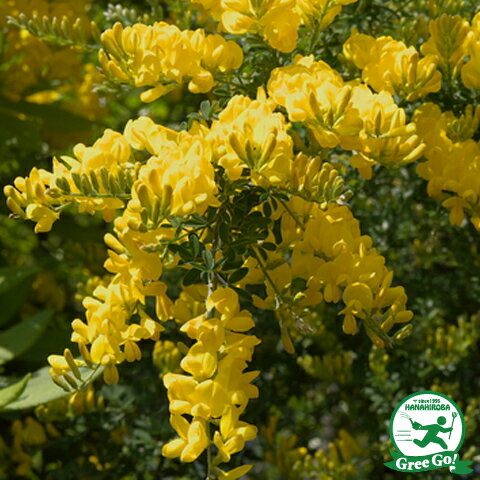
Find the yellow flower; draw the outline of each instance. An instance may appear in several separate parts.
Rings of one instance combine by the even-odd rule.
[[[353,61],[358,68],[362,69],[362,79],[377,92],[384,90],[392,94],[396,94],[410,101],[420,98],[431,92],[439,91],[441,87],[441,74],[436,70],[437,60],[433,54],[420,59],[418,53],[414,47],[407,48],[405,44],[388,37],[375,38],[362,34],[354,33],[343,46],[344,57]]]
[[[181,461],[189,463],[195,461],[203,452],[209,444],[209,440],[206,433],[206,422],[202,419],[194,418],[190,424],[184,417],[178,415],[170,415],[170,421],[173,427],[180,437],[164,445],[162,449],[162,454],[166,457],[173,458],[180,457]]]
[[[297,0],[297,10],[301,13],[303,22],[307,25],[317,22],[321,31],[331,24],[335,18],[342,10],[342,6],[354,3],[359,0]]]
[[[367,178],[371,178],[373,164],[379,163],[389,167],[398,167],[417,160],[423,153],[425,146],[416,134],[416,127],[414,123],[407,124],[404,110],[397,106],[390,94],[383,92],[374,95],[366,89],[360,90],[360,88],[354,91],[352,102],[353,106],[357,108],[363,121],[363,127],[359,137],[358,153],[351,158],[351,164],[359,169],[361,175]]]
[[[480,122],[480,108],[473,109],[472,105],[467,106],[464,114],[457,118],[452,112],[442,112],[437,105],[428,103],[421,106],[414,114],[414,119],[419,133],[426,145],[426,161],[417,166],[417,173],[428,182],[427,191],[430,196],[442,202],[443,206],[450,210],[449,220],[452,225],[461,225],[467,214],[477,230],[480,226],[476,212],[480,204],[480,177],[479,173],[480,165],[480,145],[471,138],[477,130]]]
[[[480,66],[480,13],[477,13],[472,21],[471,38],[467,53],[469,58],[468,60],[461,70],[461,75],[462,81],[467,88],[480,89]]]
[[[287,131],[287,127],[284,116],[279,113],[274,113],[275,104],[272,100],[267,99],[263,90],[259,90],[256,101],[243,96],[234,96],[219,116],[218,120],[213,122],[211,129],[207,136],[213,146],[215,161],[225,169],[230,179],[234,180],[239,178],[244,168],[249,168],[252,179],[258,185],[279,184],[287,180],[290,175],[293,152],[293,142]]]
[[[314,62],[312,57],[304,57],[296,56],[293,65],[275,69],[272,73],[268,85],[270,95],[279,104],[285,107],[292,121],[301,121],[310,129],[320,146],[330,149],[339,145],[344,149],[357,151],[350,161],[366,179],[371,177],[373,165],[378,163],[391,167],[397,167],[414,161],[421,156],[424,147],[415,132],[415,124],[406,124],[406,113],[396,105],[391,95],[384,91],[374,95],[367,86],[352,82],[345,84],[338,73],[322,62]]]
[[[223,0],[221,4],[223,11],[221,18],[221,24],[224,30],[230,33],[241,34],[248,32],[258,33],[274,48],[283,52],[290,52],[295,48],[297,40],[297,30],[300,25],[301,18],[295,7],[295,0],[261,0],[258,2],[252,2],[249,0]]]
[[[192,376],[168,373],[163,378],[168,394],[172,425],[180,437],[164,445],[163,454],[169,457],[180,457],[182,461],[193,461],[212,441],[219,448],[215,464],[229,461],[231,456],[242,449],[246,441],[253,439],[256,435],[256,428],[238,420],[250,398],[258,397],[258,389],[250,383],[259,372],[243,372],[252,356],[253,349],[260,341],[255,337],[236,332],[248,331],[254,324],[250,313],[240,310],[238,295],[232,288],[218,288],[206,298],[206,307],[210,315],[203,314],[184,323],[180,329],[195,341],[179,365]],[[221,419],[212,423],[220,425],[219,431],[215,432],[212,439],[204,435],[206,423],[214,419]],[[192,425],[188,423],[183,414],[191,415],[193,419]],[[190,435],[193,422],[197,422],[194,435]]]
[[[45,206],[36,204],[29,204],[26,209],[26,218],[36,222],[35,233],[47,232],[51,230],[53,223],[59,218],[59,214],[55,212],[49,208]]]
[[[461,78],[463,83],[467,88],[476,89],[480,89],[480,40],[470,46],[470,50],[469,59],[463,67],[461,71]]]
[[[240,46],[232,41],[226,41],[221,35],[205,35],[204,31],[200,29],[193,31],[186,31],[185,33],[191,46],[200,59],[200,65],[205,70],[202,74],[198,74],[190,81],[189,86],[190,91],[197,93],[205,93],[212,89],[216,84],[214,78],[216,74],[228,72],[239,68],[243,61],[243,52]]]
[[[202,214],[210,206],[219,205],[216,198],[217,188],[214,181],[214,172],[212,163],[212,152],[209,144],[203,137],[191,135],[184,131],[173,141],[166,140],[163,144],[155,143],[157,157],[153,155],[139,171],[139,178],[133,187],[133,199],[129,205],[130,209],[139,211],[144,210],[152,228],[156,228],[166,215],[185,215],[195,213]]]
[[[104,49],[100,53],[100,62],[107,75],[119,82],[132,84],[139,87],[152,87],[141,94],[141,99],[146,102],[151,102],[171,91],[179,85],[188,82],[189,90],[195,93],[206,93],[215,86],[214,74],[218,72],[225,73],[238,68],[244,59],[241,48],[232,41],[226,41],[219,35],[205,35],[204,30],[188,31],[181,31],[174,25],[170,25],[164,22],[157,22],[153,25],[138,24],[124,28],[119,22],[102,34],[102,42]]]
[[[430,22],[429,27],[430,37],[427,42],[422,45],[421,50],[424,55],[434,55],[438,60],[439,66],[449,79],[453,79],[459,72],[463,62],[464,58],[467,54],[469,44],[472,38],[472,34],[468,22],[463,18],[457,15],[453,16],[445,14]]]

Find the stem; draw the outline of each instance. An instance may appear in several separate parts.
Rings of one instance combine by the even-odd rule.
[[[308,51],[309,49],[309,53],[313,53],[313,51],[318,40],[318,37],[317,39],[319,32],[320,22],[318,19],[315,24],[314,31],[313,29],[312,35],[310,39],[309,46]]]
[[[283,300],[283,296],[282,294],[266,269],[266,267],[263,263],[263,262],[261,258],[252,246],[252,251],[253,255],[257,261],[267,281],[269,282],[275,293],[277,298],[276,297],[277,303],[279,300]]]
[[[101,364],[97,364],[89,376],[89,377],[83,380],[78,389],[79,390],[84,389],[92,380],[98,370],[101,366]]]
[[[279,198],[277,198],[279,202],[280,202],[287,212],[294,220],[298,227],[299,227],[302,229],[304,229],[304,225],[300,220],[296,214],[292,211],[285,201]]]
[[[123,200],[130,200],[131,198],[131,194],[127,193],[123,194],[109,194],[95,193],[89,194],[81,193],[77,193],[69,192],[71,193],[62,192],[62,195],[66,196],[82,198],[84,197],[89,198],[117,198]]]

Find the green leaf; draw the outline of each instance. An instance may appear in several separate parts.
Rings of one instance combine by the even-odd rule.
[[[181,256],[182,260],[187,261],[191,260],[192,258],[192,254],[188,247],[189,247],[189,243],[185,242],[181,244],[169,244],[168,247],[170,251]]]
[[[29,372],[23,379],[16,383],[0,390],[0,411],[6,406],[13,402],[22,394],[25,389],[27,384],[31,378],[31,374]]]
[[[13,402],[8,404],[4,410],[21,410],[33,408],[39,405],[70,395],[54,383],[49,373],[50,367],[46,366],[33,373],[31,379],[22,394]],[[90,368],[83,367],[79,369],[83,379],[89,378],[89,381],[92,381],[102,373],[103,369],[99,367],[94,373]]]
[[[203,251],[202,252],[202,257],[205,263],[205,265],[209,271],[213,271],[215,264],[214,258],[212,252],[209,250],[205,250]]]
[[[199,240],[197,235],[193,233],[189,234],[190,243],[190,247],[193,254],[194,259],[195,258],[199,255],[201,248]]]
[[[209,118],[210,114],[211,108],[210,102],[207,100],[205,100],[201,102],[200,106],[200,110],[205,118]]]
[[[230,287],[239,295],[240,300],[250,303],[254,302],[253,301],[251,294],[245,290],[241,288],[233,287],[234,286]]]
[[[200,271],[196,269],[190,269],[186,274],[183,279],[183,284],[184,286],[188,286],[200,282]]]
[[[41,335],[52,318],[53,312],[49,311],[44,311],[23,321],[0,334],[0,365],[7,362],[20,355],[33,345]]]
[[[262,244],[262,248],[269,251],[274,251],[278,248],[277,247],[274,243],[270,242],[263,242]]]
[[[228,280],[230,284],[235,283],[236,283],[243,279],[247,274],[249,270],[249,269],[245,267],[237,270],[230,275]]]

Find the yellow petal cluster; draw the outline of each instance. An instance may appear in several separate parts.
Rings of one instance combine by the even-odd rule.
[[[407,47],[403,42],[397,41],[390,37],[377,37],[356,33],[352,34],[343,47],[343,54],[345,58],[354,63],[356,67],[362,70],[362,80],[377,92],[384,90],[391,94],[395,94],[408,101],[412,101],[425,96],[429,93],[439,91],[441,87],[441,73],[436,69],[437,63],[437,57],[431,54],[421,58],[414,47]]]
[[[210,12],[214,19],[220,22],[222,30],[235,34],[244,34],[248,32],[256,33],[263,37],[273,48],[283,52],[290,52],[295,48],[298,36],[297,30],[301,22],[301,17],[296,8],[296,0],[262,0],[258,1],[244,0],[194,0]]]
[[[407,122],[405,111],[397,106],[392,96],[385,91],[375,94],[365,85],[355,82],[344,82],[340,75],[324,62],[315,62],[312,56],[308,57],[296,56],[293,65],[273,69],[268,86],[269,93],[275,102],[285,107],[291,121],[299,121],[304,123],[312,133],[321,147],[328,148],[339,146],[344,149],[354,151],[351,161],[364,177],[371,178],[373,165],[382,164],[391,167],[398,167],[414,161],[420,157],[424,147],[419,138],[415,133],[415,125]]]
[[[138,179],[133,186],[133,198],[128,207],[130,211],[143,213],[153,228],[168,215],[182,216],[194,213],[203,214],[208,206],[218,205],[216,198],[217,189],[214,179],[214,171],[212,163],[212,149],[208,141],[202,135],[195,135],[185,132],[177,133],[154,124],[154,122],[146,117],[138,119],[127,124],[125,135],[138,150],[147,149],[152,155],[139,171]]]
[[[207,137],[212,143],[215,161],[225,169],[230,179],[234,180],[239,178],[245,168],[250,169],[252,181],[258,185],[278,184],[287,181],[290,176],[293,153],[293,142],[287,131],[287,125],[284,116],[280,113],[275,113],[276,104],[271,99],[267,99],[264,90],[259,90],[256,101],[241,95],[234,96],[219,116],[218,120],[213,122]]]
[[[471,138],[478,129],[480,122],[480,107],[468,106],[464,114],[457,118],[452,112],[442,112],[438,106],[432,103],[425,103],[415,113],[414,118],[419,133],[426,145],[425,156],[427,160],[417,166],[417,173],[428,182],[428,194],[442,203],[450,212],[449,218],[452,225],[461,225],[467,216],[476,228],[480,231],[480,144]]]
[[[52,172],[33,168],[28,177],[15,179],[14,186],[6,186],[3,191],[7,197],[7,204],[14,214],[36,222],[35,232],[45,232],[50,230],[54,222],[58,219],[61,209],[67,204],[76,204],[79,211],[92,214],[96,211],[102,211],[105,220],[110,221],[114,218],[115,211],[123,206],[135,177],[138,165],[132,155],[131,147],[124,136],[111,130],[107,129],[102,137],[90,147],[80,144],[76,145],[73,151],[74,157],[63,156],[59,159],[54,158]]]
[[[453,16],[445,14],[430,22],[429,27],[430,36],[426,43],[422,44],[421,51],[425,56],[432,55],[437,59],[439,67],[448,79],[452,79],[456,77],[460,71],[470,43],[473,35],[468,21],[457,15]]]
[[[405,323],[411,320],[413,313],[405,308],[407,299],[403,287],[392,287],[393,274],[385,265],[385,260],[372,245],[371,237],[361,234],[358,221],[354,218],[347,206],[331,204],[322,209],[320,205],[310,203],[296,197],[287,204],[281,217],[282,241],[279,249],[291,249],[291,255],[288,260],[279,251],[269,252],[267,260],[257,259],[245,265],[251,270],[241,284],[266,283],[266,298],[254,295],[254,304],[259,308],[276,310],[286,324],[293,324],[305,317],[304,310],[323,301],[336,303],[343,302],[344,307],[340,312],[343,317],[343,329],[345,333],[355,334],[359,331],[358,320],[362,321],[367,333],[375,344],[383,347],[388,340],[386,335],[396,323]],[[283,312],[277,309],[280,301],[290,305],[290,310]],[[305,287],[299,292],[294,289],[300,279]]]
[[[163,454],[168,457],[178,457],[185,462],[191,462],[198,458],[211,443],[219,450],[213,462],[214,466],[229,461],[232,455],[242,450],[246,441],[256,437],[256,427],[239,420],[239,416],[245,409],[249,400],[258,397],[258,389],[250,383],[259,372],[244,372],[252,356],[254,347],[260,342],[258,338],[245,333],[255,325],[251,315],[247,310],[240,310],[238,294],[230,288],[218,288],[210,294],[206,300],[207,314],[203,314],[184,323],[180,329],[195,341],[179,365],[190,375],[170,373],[164,376],[164,383],[167,388],[170,404],[171,422],[179,437],[166,444],[163,448]],[[214,425],[219,427],[213,433],[211,429]],[[184,415],[192,416],[191,421],[187,420]]]
[[[271,47],[282,52],[290,52],[295,49],[298,38],[298,30],[301,25],[311,26],[315,24],[319,30],[323,30],[330,25],[345,5],[356,2],[356,0],[223,0],[193,0],[193,3],[201,4],[212,16],[215,20],[219,21],[221,30],[235,34],[255,33],[261,36]]]
[[[303,22],[308,26],[317,22],[319,30],[323,30],[326,28],[333,22],[335,18],[341,11],[343,6],[357,2],[359,0],[297,0],[297,9],[301,14]]]
[[[462,68],[461,73],[461,78],[463,83],[467,88],[480,89],[480,13],[477,13],[472,21],[471,29],[472,37],[467,50],[468,60]]]
[[[243,51],[234,41],[227,41],[218,34],[208,35],[201,29],[194,31],[181,31],[177,26],[157,21],[154,25],[136,24],[130,27],[124,27],[119,22],[102,34],[103,49],[100,53],[100,63],[108,76],[122,83],[129,83],[138,87],[151,87],[140,95],[144,102],[151,102],[182,84],[187,83],[189,90],[195,93],[204,93],[209,91],[216,85],[214,74],[229,72],[241,66],[243,59]]]

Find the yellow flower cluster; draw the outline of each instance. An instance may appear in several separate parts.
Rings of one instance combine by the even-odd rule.
[[[7,197],[7,204],[14,214],[36,222],[35,232],[45,232],[50,230],[53,224],[59,217],[60,210],[69,204],[77,204],[80,212],[87,212],[91,214],[98,210],[102,211],[105,220],[110,221],[114,218],[115,211],[124,205],[124,201],[133,182],[138,165],[133,158],[130,145],[124,136],[111,130],[106,130],[103,136],[90,147],[80,144],[76,145],[73,152],[75,157],[63,156],[59,159],[54,158],[52,172],[33,168],[28,177],[24,178],[18,177],[13,185],[6,186],[3,191]]]
[[[414,120],[418,127],[418,131],[427,147],[425,153],[427,161],[418,165],[417,170],[418,174],[428,182],[428,194],[443,204],[450,212],[449,218],[452,225],[461,225],[467,214],[476,229],[480,231],[480,144],[471,138],[478,129],[480,122],[480,107],[468,106],[464,114],[458,118],[451,112],[442,113],[439,107],[432,103],[425,103],[415,113]]]
[[[436,62],[449,82],[453,81],[459,74],[463,83],[467,88],[480,89],[480,13],[477,13],[470,24],[467,20],[460,16],[444,14],[429,23],[429,40],[422,45],[421,50],[426,57],[434,56]]]
[[[213,146],[215,162],[226,170],[228,177],[232,180],[238,179],[241,175],[244,168],[249,168],[253,183],[260,185],[272,185],[284,183],[288,180],[291,174],[291,166],[293,155],[293,142],[287,131],[287,125],[284,116],[280,113],[273,113],[277,105],[271,99],[267,99],[263,89],[259,89],[256,101],[244,96],[237,95],[230,100],[227,106],[220,114],[218,120],[213,122],[210,130],[207,135]]]
[[[325,302],[343,303],[343,331],[355,335],[361,323],[376,346],[391,345],[390,331],[395,324],[411,320],[403,287],[391,287],[393,274],[385,267],[385,259],[373,248],[370,237],[361,235],[359,224],[345,204],[344,182],[335,166],[305,150],[289,131],[291,126],[277,106],[285,107],[292,122],[303,122],[323,149],[339,147],[356,152],[351,162],[368,178],[375,163],[396,167],[415,160],[425,148],[389,92],[374,93],[360,81],[346,82],[324,62],[316,62],[310,57],[297,57],[293,65],[274,70],[269,83],[270,98],[261,87],[255,99],[239,95],[233,97],[213,121],[194,122],[190,129],[176,132],[143,117],[128,122],[122,134],[108,129],[92,146],[76,145],[72,155],[54,159],[52,172],[33,169],[28,178],[17,178],[12,186],[4,187],[8,205],[15,215],[36,221],[36,232],[48,232],[64,208],[77,204],[79,212],[101,213],[114,229],[104,237],[109,253],[104,266],[109,273],[108,281],[96,281],[83,300],[87,318],[72,321],[72,341],[78,344],[82,359],[75,359],[70,351],[48,357],[55,383],[76,389],[85,384],[79,367],[102,368],[106,384],[119,381],[118,364],[141,358],[140,340],[158,340],[164,322],[173,319],[193,343],[157,342],[154,355],[168,392],[171,424],[179,436],[164,446],[163,455],[191,462],[214,446],[217,453],[209,465],[214,475],[225,480],[239,478],[250,470],[248,464],[225,473],[218,467],[256,436],[256,427],[238,419],[251,399],[259,395],[252,382],[258,373],[245,371],[260,340],[247,332],[255,326],[251,312],[241,309],[237,290],[252,285],[266,286],[266,295],[256,294],[245,305],[275,311],[286,351],[295,350],[290,335],[294,328],[309,326],[309,310]],[[197,54],[164,56],[159,45],[176,49],[175,39],[192,49],[211,42],[202,32],[184,32],[162,23],[153,26],[115,27],[104,35],[105,47],[116,52],[105,67],[126,75],[144,75],[145,85],[164,88],[163,67],[179,73],[183,67],[174,63],[191,61],[207,70],[215,64]],[[269,203],[270,213],[260,204],[248,203],[244,215],[268,229],[238,254],[244,277],[236,281],[221,267],[229,235],[243,235],[224,220],[235,205],[235,195],[261,191]],[[165,270],[172,269],[185,281],[189,273],[200,273],[194,285],[184,286],[176,299],[167,289]],[[193,81],[195,73],[184,71],[174,82]],[[157,45],[159,50],[146,51],[143,46],[150,43]],[[229,45],[220,42],[220,52]],[[131,52],[129,59],[120,53]]]
[[[444,14],[437,19],[430,22],[429,27],[430,36],[427,42],[422,45],[421,50],[424,55],[434,55],[437,59],[439,66],[447,78],[451,79],[457,76],[462,67],[472,35],[469,23],[463,17]]]
[[[123,83],[129,83],[138,87],[152,87],[141,94],[141,99],[146,102],[150,102],[169,92],[178,86],[188,82],[188,89],[195,93],[204,93],[209,91],[216,85],[214,76],[239,68],[243,61],[243,51],[234,41],[227,41],[218,34],[208,35],[201,29],[193,31],[181,31],[178,27],[162,22],[158,22],[151,26],[136,24],[130,27],[124,27],[119,22],[103,33],[101,38],[104,49],[100,51],[100,61],[104,71],[110,77]]]
[[[158,126],[145,117],[127,124],[124,136],[116,134],[126,146],[129,158],[131,148],[148,151],[152,155],[138,170],[138,177],[133,184],[131,197],[122,215],[114,221],[115,235],[107,234],[104,239],[109,249],[109,257],[104,267],[114,275],[108,286],[99,285],[91,296],[82,301],[86,309],[87,324],[78,319],[73,322],[73,341],[79,344],[85,361],[105,366],[104,376],[107,383],[114,383],[119,379],[115,365],[125,360],[130,361],[140,358],[141,352],[136,342],[148,338],[156,340],[163,327],[145,312],[146,297],[154,297],[156,302],[156,315],[161,321],[172,317],[172,304],[166,293],[166,285],[159,280],[167,261],[162,262],[156,250],[149,251],[149,246],[154,246],[171,235],[171,231],[162,227],[162,223],[168,215],[202,214],[208,206],[218,204],[215,196],[216,186],[213,180],[213,167],[211,163],[211,152],[203,138],[185,132],[178,134]],[[68,375],[69,364],[63,357],[53,356],[50,360],[55,375]],[[111,158],[110,171],[114,171],[119,164],[118,155]],[[138,323],[132,323],[132,317],[138,317]],[[111,153],[124,151],[119,147]],[[90,352],[85,348],[91,343]]]
[[[290,52],[295,49],[298,38],[298,30],[301,25],[309,25],[316,24],[321,31],[329,26],[345,5],[356,2],[358,0],[261,0],[257,1],[249,0],[193,0],[193,3],[201,4],[220,24],[221,30],[235,34],[244,34],[248,32],[258,34],[266,40],[270,46],[282,52]]]
[[[285,208],[282,218],[282,243],[279,249],[288,248],[293,252],[289,261],[276,251],[270,253],[266,261],[262,262],[259,257],[251,266],[253,272],[242,281],[246,283],[265,282],[265,276],[253,273],[260,267],[268,272],[266,283],[268,296],[264,299],[254,295],[254,304],[259,308],[276,309],[277,314],[284,315],[278,308],[278,298],[290,298],[292,309],[287,315],[300,318],[304,317],[302,311],[323,301],[336,303],[343,301],[345,306],[339,313],[343,315],[343,332],[355,335],[358,331],[358,319],[362,320],[367,333],[375,344],[383,348],[388,341],[386,335],[396,323],[410,322],[413,312],[406,310],[406,297],[403,287],[391,287],[393,273],[386,268],[384,258],[372,246],[371,238],[361,234],[358,221],[354,218],[347,206],[331,204],[324,210],[317,204],[311,204],[295,197]],[[292,287],[299,278],[305,283],[305,288],[299,292],[292,291]],[[284,316],[281,320],[287,323],[292,320]]]
[[[471,29],[471,40],[467,49],[468,60],[463,67],[461,71],[461,77],[464,84],[467,88],[476,89],[480,89],[480,13],[477,13],[472,22]]]
[[[344,384],[351,379],[352,371],[353,357],[352,352],[345,351],[337,354],[327,354],[320,356],[316,356],[306,355],[298,358],[297,363],[312,377],[339,383]]]
[[[405,111],[397,106],[392,96],[384,90],[375,95],[367,86],[355,81],[345,83],[339,74],[323,61],[315,62],[312,56],[306,57],[296,56],[293,65],[273,69],[268,85],[269,93],[276,103],[286,108],[291,121],[304,123],[315,137],[321,147],[328,148],[339,147],[356,152],[351,159],[351,163],[366,178],[371,178],[373,165],[378,163],[391,167],[399,167],[416,160],[421,156],[424,146],[415,132],[415,124],[407,123]]]
[[[423,97],[429,93],[439,91],[441,87],[441,75],[437,68],[437,57],[431,53],[420,59],[419,54],[414,47],[407,47],[403,42],[397,41],[390,37],[381,37],[375,38],[365,34],[354,33],[345,43],[343,47],[343,54],[346,59],[354,63],[356,67],[362,70],[362,80],[377,92],[385,91],[410,101]]]
[[[191,462],[198,458],[209,445],[213,444],[217,447],[218,453],[212,464],[216,471],[218,464],[230,461],[231,456],[244,448],[244,443],[256,437],[256,427],[240,421],[239,417],[246,407],[249,399],[258,397],[258,389],[250,383],[257,376],[259,372],[243,372],[252,357],[254,347],[260,342],[258,338],[244,333],[251,329],[255,324],[249,311],[240,310],[237,293],[229,288],[217,288],[206,300],[207,312],[184,323],[181,328],[195,342],[181,362],[182,369],[191,375],[175,374],[171,373],[164,376],[164,383],[167,388],[170,404],[171,422],[179,437],[166,444],[163,448],[163,454],[168,457],[178,457],[185,462]],[[219,478],[235,479],[245,474],[251,467],[244,466],[227,473],[218,470]],[[219,425],[218,429],[213,433],[210,428],[214,425]],[[183,415],[190,415],[193,419],[189,422]]]

